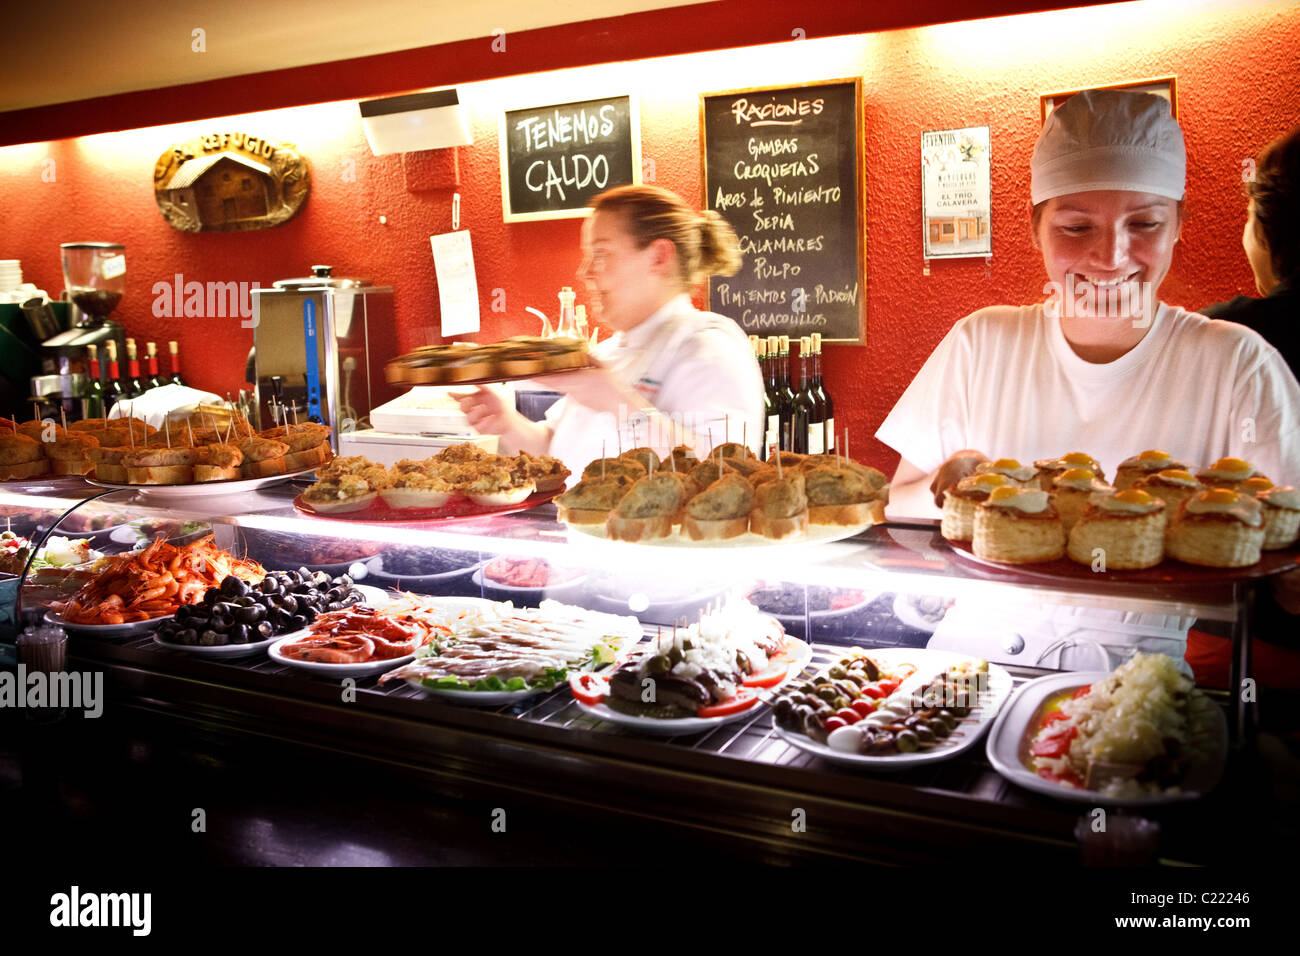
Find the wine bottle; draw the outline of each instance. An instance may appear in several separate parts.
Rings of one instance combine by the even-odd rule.
[[[779,336],[778,375],[778,384],[780,427],[781,432],[780,451],[794,451],[792,424],[795,396],[791,386],[789,370],[789,336]]]
[[[140,368],[135,340],[129,337],[126,342],[128,357],[128,363],[127,376],[124,383],[125,396],[129,399],[134,399],[143,393],[145,387],[140,375]]]
[[[801,454],[821,454],[820,447],[814,447],[811,441],[813,426],[812,420],[815,410],[815,403],[810,392],[809,377],[809,370],[811,346],[810,338],[806,336],[800,338],[798,387],[794,394],[794,399],[791,422],[792,451]]]
[[[168,381],[174,384],[181,385],[186,385],[181,376],[177,341],[173,340],[168,342],[171,359],[172,373]]]
[[[125,390],[120,375],[116,341],[110,338],[107,342],[107,348],[109,360],[109,368],[108,379],[105,388],[106,407],[112,407],[125,397]]]
[[[89,380],[86,413],[86,418],[101,418],[105,416],[104,384],[101,378],[100,365],[98,358],[98,349],[96,345],[91,344],[87,346],[88,354],[88,374]]]
[[[147,343],[147,367],[148,375],[147,384],[150,389],[159,387],[166,383],[160,376],[155,342],[151,341]]]
[[[814,333],[812,337],[813,341],[813,384],[821,410],[824,438],[824,453],[833,454],[836,448],[836,439],[833,401],[824,384],[820,333]]]
[[[769,336],[766,340],[766,357],[764,371],[765,391],[767,398],[766,407],[768,411],[764,449],[764,460],[769,460],[776,450],[780,449],[780,400],[777,376],[779,341],[776,336]]]
[[[773,401],[769,384],[769,372],[770,364],[767,352],[767,343],[763,338],[753,337],[756,354],[764,384],[764,433],[760,441],[759,459],[767,461],[770,442],[776,438],[779,421]]]

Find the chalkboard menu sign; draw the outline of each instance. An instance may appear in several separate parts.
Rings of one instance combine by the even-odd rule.
[[[701,96],[701,144],[705,208],[714,209],[732,225],[740,240],[745,265],[735,276],[710,279],[710,310],[734,318],[748,334],[801,336],[820,331],[825,341],[864,342],[865,302],[862,261],[863,229],[863,196],[861,80],[849,78],[790,87],[710,93]]]
[[[500,139],[504,221],[511,222],[584,216],[588,201],[607,188],[640,182],[639,118],[633,97],[625,95],[546,106],[507,110],[502,115]]]

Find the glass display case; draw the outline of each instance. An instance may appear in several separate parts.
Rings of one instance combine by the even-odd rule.
[[[1080,576],[1063,582],[981,565],[950,549],[933,524],[882,524],[846,538],[821,543],[722,548],[627,545],[575,533],[556,521],[553,507],[434,524],[368,523],[304,515],[293,504],[304,485],[287,482],[230,497],[99,490],[74,479],[0,487],[0,521],[35,540],[44,533],[85,538],[105,555],[145,545],[158,534],[178,543],[211,534],[217,547],[273,570],[320,570],[381,588],[537,605],[545,599],[635,618],[646,636],[679,626],[728,601],[748,601],[812,645],[814,665],[829,663],[847,648],[945,648],[981,656],[1003,667],[1015,686],[1058,669],[1105,671],[1106,644],[1092,636],[1070,639],[1084,620],[1160,621],[1167,628],[1192,619],[1235,637],[1234,684],[1249,673],[1249,580],[1126,584]],[[994,770],[981,742],[951,759],[884,774],[842,767],[785,741],[766,706],[702,733],[650,737],[593,717],[576,704],[568,686],[505,704],[471,706],[436,698],[397,680],[380,687],[374,676],[357,677],[341,696],[340,681],[291,668],[263,654],[215,659],[162,645],[147,632],[105,639],[73,632],[69,641],[70,666],[105,670],[110,702],[224,730],[237,747],[241,733],[270,734],[307,752],[322,745],[375,761],[400,761],[433,790],[462,793],[500,787],[619,814],[661,819],[668,804],[675,826],[722,831],[774,857],[919,861],[952,844],[1026,858],[1075,855],[1081,807],[1015,787]],[[1223,858],[1269,815],[1241,812],[1259,794],[1247,746],[1253,715],[1233,694],[1204,690],[1227,713],[1235,742],[1222,782],[1203,799],[1142,809],[1161,825],[1160,859],[1200,862]],[[20,589],[17,614],[29,621],[85,581],[85,571],[28,573]],[[1230,822],[1208,835],[1194,821],[1209,811]],[[791,813],[819,821],[791,841]],[[1030,632],[1047,626],[1050,640]]]

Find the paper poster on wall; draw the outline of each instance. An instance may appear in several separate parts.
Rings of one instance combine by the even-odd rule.
[[[430,236],[441,309],[441,336],[446,337],[477,332],[480,328],[480,312],[476,277],[469,230]]]
[[[991,224],[990,127],[985,126],[922,132],[921,146],[923,213],[923,253],[925,258],[987,257],[991,255]]]

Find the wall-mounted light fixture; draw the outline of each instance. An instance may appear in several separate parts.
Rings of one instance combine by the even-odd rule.
[[[473,138],[469,122],[468,109],[461,104],[455,88],[389,97],[359,102],[360,115],[367,140],[375,155],[410,152],[473,144]]]

